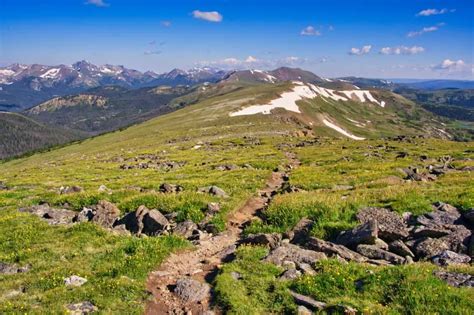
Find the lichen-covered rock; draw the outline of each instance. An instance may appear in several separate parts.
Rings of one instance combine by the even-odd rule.
[[[438,270],[433,273],[435,276],[444,281],[449,285],[455,287],[474,287],[474,277],[468,274],[452,272],[442,271],[443,270]]]
[[[281,266],[290,262],[294,263],[296,265],[305,263],[310,265],[320,260],[328,258],[324,253],[302,248],[296,245],[290,244],[283,244],[270,252],[264,260],[264,261],[272,263],[276,265]]]
[[[409,233],[408,229],[404,220],[401,216],[394,212],[384,208],[368,207],[360,210],[357,215],[357,219],[362,223],[366,223],[372,220],[376,220],[378,225],[378,237],[388,242],[408,237]]]
[[[178,223],[174,229],[173,228],[173,233],[177,235],[181,236],[185,238],[189,238],[193,233],[193,231],[197,229],[198,227],[195,223],[189,220],[186,221]]]
[[[198,302],[204,300],[210,292],[210,286],[206,283],[202,283],[198,281],[188,278],[183,278],[178,280],[175,287],[173,292],[182,300],[186,303],[193,302]]]
[[[379,248],[373,245],[361,244],[357,246],[357,252],[364,256],[369,258],[372,259],[379,259],[387,261],[394,264],[403,264],[405,260],[403,257],[397,255],[387,251]]]
[[[101,199],[95,208],[95,214],[92,220],[95,223],[103,227],[108,228],[112,228],[114,224],[118,219],[120,215],[120,210],[112,203]]]
[[[398,240],[394,241],[389,244],[389,250],[394,253],[403,257],[409,256],[410,257],[415,257],[415,256],[408,246],[402,241]]]
[[[440,266],[446,266],[460,264],[466,264],[468,263],[472,260],[469,256],[451,251],[447,250],[445,250],[440,254],[433,257],[432,258],[433,263],[434,263]]]
[[[353,251],[342,245],[336,244],[326,241],[318,239],[314,237],[310,237],[306,245],[307,248],[318,252],[322,252],[329,256],[338,256],[346,260],[359,262],[363,262],[367,261],[367,258],[354,251]]]
[[[335,242],[342,245],[349,247],[355,247],[360,244],[374,244],[378,236],[378,225],[376,220],[368,220],[368,221],[356,227],[351,230],[343,231],[337,236]]]
[[[248,235],[245,239],[242,240],[242,243],[247,244],[261,245],[265,245],[271,248],[272,249],[277,248],[280,244],[282,238],[281,234],[277,233],[270,233],[266,234],[264,233],[260,233],[258,234],[252,234]]]

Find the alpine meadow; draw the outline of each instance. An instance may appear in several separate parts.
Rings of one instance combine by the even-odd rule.
[[[473,3],[469,1],[384,1],[334,2],[326,0],[266,1],[164,1],[138,0],[24,1],[2,0],[0,12],[0,314],[204,314],[474,314],[474,70]]]

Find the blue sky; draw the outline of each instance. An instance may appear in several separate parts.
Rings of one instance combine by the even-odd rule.
[[[141,70],[167,71],[176,67],[185,69],[196,66],[208,65],[225,68],[273,68],[284,65],[304,68],[327,77],[350,75],[387,78],[462,78],[473,79],[474,39],[474,1],[384,0],[335,1],[323,0],[293,0],[289,1],[267,0],[179,0],[171,1],[149,0],[100,0],[36,1],[0,0],[0,64],[21,63],[68,64],[85,59],[97,64],[120,64]]]

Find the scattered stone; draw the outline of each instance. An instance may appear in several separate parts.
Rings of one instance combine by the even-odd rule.
[[[467,253],[470,239],[472,234],[470,230],[461,225],[456,226],[451,227],[456,228],[453,232],[446,236],[439,238],[448,245],[448,249],[455,252],[462,253]]]
[[[108,187],[104,185],[100,185],[98,189],[98,192],[101,193],[110,193],[108,194],[112,193],[112,190],[108,188]]]
[[[83,207],[83,210],[80,211],[74,219],[74,222],[87,222],[91,221],[95,214],[93,210],[89,208]]]
[[[312,268],[310,264],[306,263],[298,263],[298,269],[302,271],[303,274],[308,275],[315,275],[316,273],[316,271]]]
[[[181,299],[186,303],[191,302],[198,302],[204,300],[209,293],[210,292],[210,288],[208,284],[204,283],[188,278],[180,278],[177,282],[173,292]]]
[[[242,275],[240,273],[232,271],[230,274],[231,276],[234,280],[238,280],[242,279]]]
[[[377,238],[378,234],[378,226],[376,220],[370,220],[358,226],[351,230],[343,231],[337,236],[335,242],[342,245],[349,247],[354,247],[360,244],[374,244]]]
[[[192,221],[188,220],[183,222],[178,223],[174,229],[173,228],[173,233],[177,235],[181,236],[185,238],[188,238],[192,236],[194,230],[195,230],[199,227]]]
[[[118,219],[120,215],[120,211],[114,204],[104,200],[102,200],[95,206],[95,214],[92,220],[95,223],[103,227],[108,228],[112,228],[114,224]]]
[[[402,241],[401,240],[397,240],[392,242],[389,244],[389,249],[390,251],[403,257],[409,256],[410,257],[415,257],[415,256],[408,246]]]
[[[219,165],[214,168],[216,170],[223,171],[227,171],[234,170],[240,168],[237,165],[233,164],[226,164],[222,165]]]
[[[284,280],[292,280],[296,279],[302,275],[302,274],[300,271],[293,268],[294,269],[289,269],[284,272],[280,277],[279,279]]]
[[[433,273],[435,276],[444,281],[449,285],[455,287],[474,287],[474,277],[468,274],[458,273],[454,272],[450,272],[439,270]]]
[[[284,266],[289,269],[294,268],[298,265],[303,264],[313,264],[318,261],[327,258],[324,253],[318,252],[311,250],[304,249],[296,245],[290,244],[284,244],[278,247],[271,251],[264,261],[273,263],[278,266]]]
[[[20,212],[27,212],[35,215],[47,221],[51,225],[67,225],[73,223],[74,219],[77,215],[77,212],[65,209],[60,209],[52,208],[47,204],[41,204],[43,205],[31,206],[33,207],[23,208],[19,209]]]
[[[351,250],[342,245],[336,244],[315,238],[316,237],[310,237],[306,246],[310,249],[318,252],[322,252],[330,256],[338,256],[346,260],[360,262],[364,262],[368,259],[358,253]]]
[[[361,244],[357,246],[357,252],[371,259],[378,259],[385,260],[391,263],[396,264],[403,264],[404,262],[404,258],[402,257],[387,251],[379,248],[373,245],[372,245]]]
[[[241,241],[245,244],[264,245],[266,245],[272,249],[273,249],[277,248],[280,244],[282,238],[281,234],[277,233],[270,233],[266,234],[264,233],[261,233],[257,234],[251,234],[249,235],[244,239]]]
[[[0,181],[0,190],[6,190],[10,189],[8,187],[4,182]]]
[[[72,286],[77,287],[81,286],[87,282],[87,279],[84,278],[76,275],[73,275],[64,279],[64,284],[67,286]]]
[[[353,190],[354,188],[354,186],[348,185],[336,185],[334,186],[333,186],[332,190],[337,191],[349,190]]]
[[[434,263],[440,266],[446,266],[458,264],[466,264],[468,263],[472,260],[469,256],[462,254],[457,253],[449,250],[445,250],[440,254],[433,257],[432,258],[433,263]]]
[[[210,186],[206,187],[202,187],[198,189],[198,192],[203,193],[207,193],[216,196],[226,198],[228,197],[227,193],[223,190],[217,186]]]
[[[95,312],[99,309],[89,301],[85,301],[83,302],[65,305],[69,314],[76,315],[82,315],[91,313]]]
[[[66,194],[79,193],[83,191],[83,188],[79,186],[62,186],[61,188],[60,186],[59,193],[62,194]]]
[[[176,193],[180,192],[184,190],[183,186],[179,185],[172,184],[166,183],[164,183],[160,185],[159,190],[160,192],[165,193]]]
[[[401,216],[396,213],[384,208],[369,207],[360,210],[357,215],[357,218],[360,222],[365,223],[372,220],[376,220],[378,224],[378,237],[388,242],[408,237],[409,233],[406,224]]]
[[[296,303],[296,304],[304,306],[312,310],[316,311],[320,311],[325,309],[326,307],[326,303],[314,300],[313,298],[300,294],[297,293],[293,291],[290,291],[291,296],[293,297]]]
[[[311,220],[307,218],[302,218],[288,234],[290,241],[295,244],[304,244],[308,239],[310,235],[311,230],[314,224],[315,223]]]
[[[0,274],[10,275],[19,273],[23,273],[28,271],[32,268],[31,267],[30,265],[26,265],[22,267],[17,266],[19,265],[13,264],[9,264],[4,262],[0,262]]]

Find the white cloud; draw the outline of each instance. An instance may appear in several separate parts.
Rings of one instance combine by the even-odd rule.
[[[425,33],[433,32],[439,30],[439,28],[445,25],[445,23],[438,23],[437,25],[428,27],[425,27],[419,31],[412,31],[407,34],[407,37],[413,37],[421,35]]]
[[[212,61],[202,61],[197,63],[198,66],[211,66],[220,68],[225,69],[240,70],[247,69],[271,69],[282,66],[293,66],[300,65],[306,62],[306,59],[295,56],[290,56],[279,59],[268,59],[266,60],[257,58],[253,56],[249,56],[244,59],[240,59],[233,57]]]
[[[252,56],[248,56],[245,61],[247,63],[253,63],[258,62],[258,58],[257,60],[256,58]]]
[[[105,0],[87,0],[85,3],[85,4],[92,5],[99,7],[105,7],[109,6],[109,4],[105,2],[103,1]]]
[[[171,21],[166,20],[162,20],[160,24],[165,27],[170,27],[172,25]]]
[[[162,53],[162,51],[158,50],[148,50],[143,53],[146,55],[158,55]]]
[[[350,55],[364,55],[369,53],[372,47],[372,45],[366,45],[361,48],[354,48],[353,46],[349,52]]]
[[[442,72],[446,74],[469,75],[471,76],[474,75],[474,65],[466,63],[465,61],[460,59],[458,60],[444,59],[440,64],[434,65],[430,68],[433,70]]]
[[[439,15],[444,14],[450,12],[454,12],[457,10],[453,9],[449,10],[445,8],[441,9],[426,9],[421,11],[416,15],[419,16],[424,16]]]
[[[404,46],[401,46],[397,47],[384,47],[380,50],[379,54],[390,55],[412,55],[421,53],[425,51],[424,47],[416,46],[408,47]]]
[[[307,36],[320,36],[321,34],[321,32],[320,31],[315,29],[314,27],[310,25],[303,29],[300,33],[300,35]]]
[[[205,20],[211,22],[221,22],[223,19],[223,17],[219,12],[215,11],[209,11],[207,12],[205,11],[196,10],[192,12],[194,18],[199,19]]]

